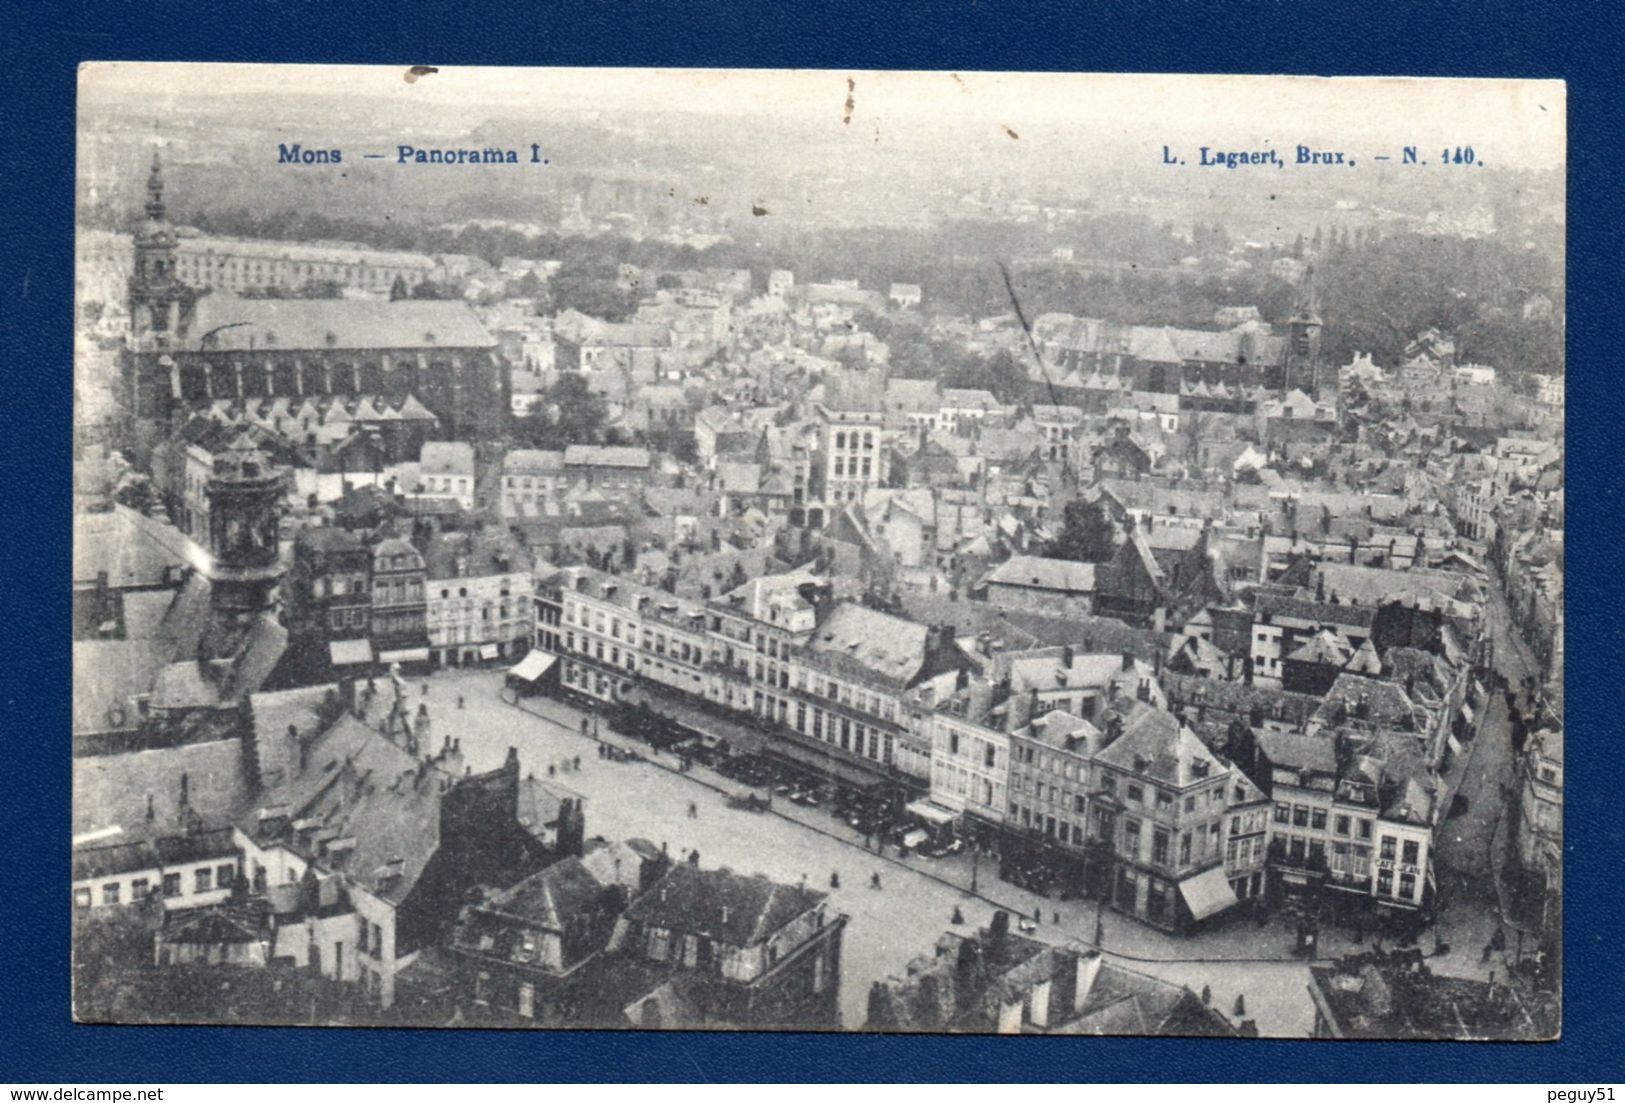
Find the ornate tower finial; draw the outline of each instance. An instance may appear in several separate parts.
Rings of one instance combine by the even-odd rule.
[[[148,199],[144,208],[150,220],[162,222],[165,218],[165,207],[163,199],[163,191],[164,187],[161,172],[160,154],[155,150],[147,184]]]

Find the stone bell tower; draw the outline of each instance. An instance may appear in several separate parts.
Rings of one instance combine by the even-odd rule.
[[[270,593],[282,576],[279,533],[280,503],[284,493],[284,478],[258,449],[243,439],[215,457],[213,472],[206,486],[209,514],[211,605],[217,622],[245,622],[268,608]]]
[[[195,295],[177,278],[176,269],[177,233],[168,220],[163,196],[164,186],[159,155],[155,152],[146,187],[145,218],[134,236],[134,267],[128,285],[132,345],[137,352],[168,348],[178,335],[183,307]]]
[[[1295,312],[1288,324],[1289,331],[1284,390],[1300,389],[1313,397],[1318,397],[1321,386],[1321,335],[1323,324],[1320,316],[1318,290],[1315,277],[1315,262],[1312,258],[1306,266],[1300,287]]]

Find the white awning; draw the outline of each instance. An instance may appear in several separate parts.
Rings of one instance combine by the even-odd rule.
[[[430,657],[428,648],[412,648],[381,652],[378,657],[379,661],[386,664],[391,663],[428,662]]]
[[[906,806],[905,811],[930,823],[938,825],[952,824],[958,818],[958,814],[948,809],[925,800],[916,800]]]
[[[341,666],[363,664],[370,664],[373,658],[371,642],[367,639],[331,640],[329,647],[330,661],[333,666]]]
[[[1179,884],[1180,891],[1195,920],[1202,920],[1238,903],[1235,893],[1221,866],[1215,866]]]
[[[479,655],[482,660],[489,660],[497,658],[499,654],[498,646],[494,643],[483,643],[479,649]]]
[[[550,669],[556,660],[555,656],[547,652],[539,650],[532,650],[526,654],[522,660],[510,669],[509,674],[531,683],[538,679]]]

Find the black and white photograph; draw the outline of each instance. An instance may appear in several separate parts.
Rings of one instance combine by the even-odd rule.
[[[1566,85],[1554,80],[811,70],[304,66],[104,61],[78,70],[73,324],[71,971],[78,1023],[1541,1041],[1562,1035]]]

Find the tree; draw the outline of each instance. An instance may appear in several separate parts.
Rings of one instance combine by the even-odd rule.
[[[987,364],[987,388],[1003,403],[1017,403],[1026,398],[1028,386],[1027,372],[1009,351],[1000,349]]]
[[[451,284],[432,280],[423,280],[411,288],[410,298],[420,300],[454,300],[460,298],[460,294],[457,288]]]
[[[567,265],[553,275],[549,285],[555,310],[575,310],[590,316],[610,321],[621,321],[631,314],[635,305],[633,297],[616,283],[614,278],[585,273],[578,267]]]
[[[604,399],[593,393],[580,373],[564,372],[553,386],[542,392],[541,400],[527,414],[515,420],[515,435],[530,447],[559,450],[570,444],[595,443],[598,439],[608,413]]]
[[[1062,534],[1045,552],[1051,557],[1091,563],[1101,563],[1109,561],[1115,553],[1117,545],[1117,527],[1099,500],[1077,499],[1067,504],[1064,510]]]
[[[160,505],[159,499],[149,479],[143,476],[126,482],[115,490],[113,497],[116,503],[139,513],[149,514]]]
[[[542,281],[534,269],[527,269],[517,282],[516,287],[518,297],[534,299],[543,293],[544,286]]]

